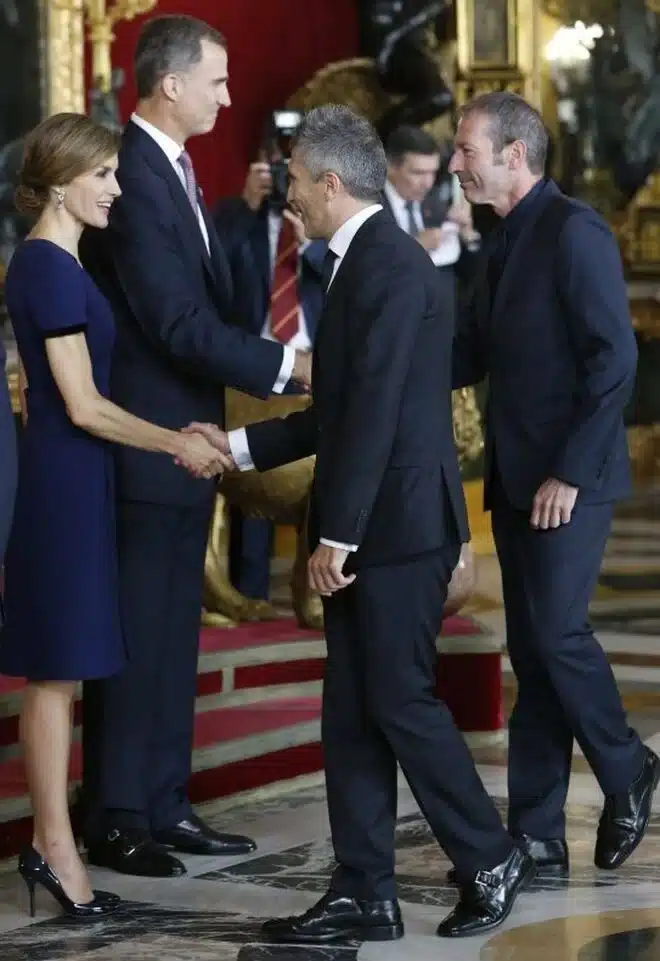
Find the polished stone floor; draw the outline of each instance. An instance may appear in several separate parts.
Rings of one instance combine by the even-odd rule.
[[[618,873],[599,872],[593,865],[593,845],[603,797],[580,752],[576,748],[568,809],[568,837],[572,860],[571,880],[538,882],[518,899],[513,915],[501,929],[484,937],[453,942],[435,938],[436,924],[452,907],[457,894],[444,881],[449,864],[433,841],[406,785],[401,783],[397,840],[397,873],[407,936],[397,943],[318,948],[275,947],[261,943],[259,929],[264,918],[303,911],[323,893],[333,864],[323,785],[320,776],[303,779],[286,791],[207,807],[201,813],[217,827],[250,833],[258,840],[258,851],[244,859],[185,858],[189,874],[183,879],[152,881],[93,870],[94,886],[117,891],[127,902],[110,920],[80,926],[56,916],[54,905],[45,900],[33,922],[21,906],[14,863],[0,868],[0,961],[432,961],[660,961],[660,790],[657,794],[648,837],[633,857]],[[660,750],[660,510],[657,500],[617,522],[593,611],[633,725],[651,747]],[[480,558],[479,586],[471,607],[486,629],[503,638],[504,626],[496,561]],[[501,743],[474,749],[485,784],[504,813],[506,801],[506,737]],[[504,662],[504,704],[509,708],[516,688],[506,658]]]
[[[402,783],[397,841],[398,879],[407,932],[404,940],[391,944],[351,945],[320,949],[269,946],[260,942],[259,924],[267,916],[303,911],[325,890],[332,863],[322,783],[310,779],[284,795],[227,808],[208,808],[206,814],[218,826],[250,830],[259,842],[259,850],[246,859],[187,858],[188,876],[182,879],[153,881],[119,876],[95,869],[94,885],[118,891],[128,902],[111,920],[79,925],[55,916],[54,906],[45,900],[34,923],[19,908],[20,892],[11,869],[0,878],[0,956],[3,961],[236,961],[475,961],[654,961],[660,958],[660,794],[657,799],[649,835],[633,859],[618,873],[599,872],[592,863],[594,837],[601,799],[591,774],[576,773],[572,780],[569,804],[569,840],[573,864],[570,881],[540,881],[520,897],[514,914],[503,928],[485,937],[454,942],[440,941],[434,935],[435,926],[453,905],[456,895],[444,882],[448,863],[433,841],[407,788]],[[504,811],[505,773],[500,765],[481,765],[480,770],[489,789]]]

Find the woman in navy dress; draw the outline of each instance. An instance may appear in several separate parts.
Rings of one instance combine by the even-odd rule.
[[[188,435],[155,426],[131,415],[108,400],[114,328],[110,307],[78,261],[78,243],[84,226],[106,227],[111,204],[120,192],[116,178],[118,141],[116,135],[79,114],[59,114],[42,123],[28,138],[17,198],[18,208],[39,218],[30,234],[13,255],[6,279],[6,299],[26,379],[27,420],[19,442],[19,477],[13,526],[7,551],[5,585],[6,625],[0,644],[0,672],[27,678],[21,713],[20,728],[34,817],[33,845],[24,852],[19,867],[32,896],[37,882],[48,888],[68,914],[78,917],[96,916],[116,906],[117,898],[93,891],[76,847],[69,818],[67,789],[72,709],[77,681],[107,677],[121,671],[125,657],[118,607],[112,441],[170,455],[198,475],[210,476],[219,469],[218,452],[198,435]]]

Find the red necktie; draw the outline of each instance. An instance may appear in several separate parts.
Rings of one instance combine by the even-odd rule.
[[[298,261],[298,242],[293,224],[286,218],[282,218],[271,290],[270,313],[270,325],[272,337],[286,345],[298,333],[300,304],[297,287]]]

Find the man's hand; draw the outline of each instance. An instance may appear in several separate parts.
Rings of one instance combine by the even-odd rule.
[[[542,530],[555,529],[562,525],[570,522],[579,489],[555,478],[550,478],[541,485],[534,498],[530,522],[533,528]]]
[[[311,392],[312,380],[312,354],[298,350],[296,350],[294,366],[292,372],[291,379],[301,386],[309,393]]]
[[[443,239],[442,227],[434,227],[422,230],[416,237],[417,241],[421,244],[424,249],[431,252],[437,249],[440,245]]]
[[[293,225],[297,241],[299,246],[305,245],[308,241],[302,220],[288,208],[283,209],[282,217],[286,219]]]
[[[257,162],[250,165],[242,195],[244,200],[250,208],[255,212],[260,208],[263,201],[272,191],[272,177],[270,171],[270,167],[269,163]]]
[[[226,469],[230,469],[233,464],[232,458],[221,451],[200,432],[185,430],[186,436],[181,436],[181,445],[175,457],[175,462],[186,469],[195,476],[199,478],[210,478],[216,475],[221,475]]]
[[[308,578],[310,588],[323,596],[331,596],[331,594],[348,586],[355,580],[355,574],[346,576],[342,573],[344,564],[350,552],[340,549],[321,544],[315,550],[308,563]]]
[[[222,470],[227,471],[235,471],[237,468],[232,456],[227,433],[221,429],[216,425],[209,423],[193,422],[182,429],[182,433],[193,436],[201,436],[205,441],[209,445],[214,449],[217,460],[222,466]]]

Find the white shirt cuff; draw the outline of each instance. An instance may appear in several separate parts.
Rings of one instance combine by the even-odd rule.
[[[239,471],[254,470],[255,466],[252,460],[247,439],[247,434],[245,428],[240,428],[228,432],[227,437],[232,457]]]
[[[359,546],[355,545],[346,544],[323,538],[321,538],[320,543],[326,546],[350,552],[356,552]]]
[[[282,363],[277,379],[272,389],[272,393],[281,394],[291,379],[292,374],[295,362],[295,349],[285,345]]]

